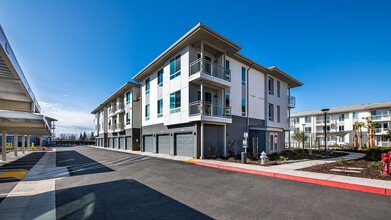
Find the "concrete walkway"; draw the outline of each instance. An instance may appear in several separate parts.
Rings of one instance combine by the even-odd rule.
[[[55,188],[55,182],[56,178],[69,176],[69,174],[66,167],[56,167],[56,152],[47,152],[35,166],[30,171],[24,179],[16,185],[14,189],[10,192],[0,205],[1,219],[56,219]]]
[[[0,166],[4,164],[6,164],[19,159],[35,151],[28,151],[26,150],[24,155],[22,152],[23,151],[18,151],[18,156],[16,157],[14,156],[14,152],[13,150],[8,152],[7,152],[6,156],[7,160],[5,161],[0,160]]]

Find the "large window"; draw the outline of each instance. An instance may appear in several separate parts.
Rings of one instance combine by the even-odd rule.
[[[277,81],[277,97],[280,97],[280,81]]]
[[[227,93],[225,95],[225,106],[230,106],[230,95],[231,94]]]
[[[130,112],[127,112],[126,115],[126,125],[129,125],[130,123]]]
[[[359,115],[358,112],[353,112],[353,119],[358,120],[359,119]]]
[[[340,114],[339,117],[339,121],[344,121],[345,117],[344,118],[345,115],[344,114]]]
[[[174,79],[175,78],[181,74],[181,55],[178,55],[178,56],[170,61],[170,79]]]
[[[163,69],[159,70],[157,74],[158,78],[158,85],[159,87],[163,86]]]
[[[163,116],[163,99],[161,99],[157,101],[157,117],[159,118]]]
[[[130,102],[130,92],[127,92],[126,95],[126,104],[129,104]]]
[[[274,105],[269,103],[268,108],[268,115],[269,121],[274,121]]]
[[[269,76],[268,83],[268,90],[270,95],[274,95],[274,79],[270,77]]]
[[[277,106],[277,122],[280,122],[280,106]]]
[[[147,78],[145,82],[146,87],[145,85],[146,92],[144,93],[149,94],[150,92],[150,78]]]
[[[225,77],[226,80],[230,81],[230,61],[226,60],[225,65],[226,63],[225,68],[226,68]]]
[[[241,70],[242,70],[242,85],[245,86],[246,84],[246,70],[243,66]]]
[[[145,119],[146,121],[150,119],[150,106],[148,103],[145,107]]]
[[[312,130],[311,127],[305,127],[305,133],[311,133]]]
[[[339,131],[344,131],[344,126],[339,126]]]
[[[242,98],[242,116],[246,116],[246,99],[244,98]]]
[[[173,113],[180,112],[181,108],[180,110],[181,104],[181,94],[180,90],[170,94],[170,113]]]
[[[305,123],[311,123],[311,116],[305,116]]]

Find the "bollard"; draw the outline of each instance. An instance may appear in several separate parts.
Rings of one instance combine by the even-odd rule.
[[[247,153],[245,152],[241,152],[241,163],[247,163]]]

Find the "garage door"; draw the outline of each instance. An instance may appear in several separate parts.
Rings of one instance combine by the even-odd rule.
[[[126,137],[126,149],[131,150],[132,150],[132,144],[131,137]]]
[[[158,153],[169,154],[170,152],[170,140],[169,135],[158,135],[157,138],[157,149]]]
[[[176,154],[182,156],[194,157],[194,142],[193,137],[195,136],[191,133],[186,133],[182,134],[176,134],[175,137]]]
[[[113,138],[113,148],[117,149],[118,147],[118,138]]]
[[[147,152],[153,152],[153,137],[151,136],[144,136],[144,143],[143,141],[144,145],[143,145],[144,147],[144,151]]]
[[[125,143],[125,137],[120,137],[120,149],[126,150],[124,149],[126,149],[125,146],[126,148]]]
[[[108,141],[108,146],[109,148],[113,148],[113,138],[109,138]]]

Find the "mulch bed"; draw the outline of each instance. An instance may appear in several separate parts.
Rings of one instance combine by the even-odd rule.
[[[368,165],[374,161],[369,161],[364,158],[364,159],[355,160],[349,161],[341,161],[333,163],[318,165],[315,166],[302,169],[300,170],[305,171],[330,174],[349,176],[374,179],[385,180],[391,181],[391,175],[385,175],[381,173],[381,167],[371,167]],[[362,173],[352,173],[342,172],[330,171],[330,169],[337,169],[338,166],[338,168],[342,167],[347,168],[347,167],[352,168],[363,168],[365,169],[360,172]]]

